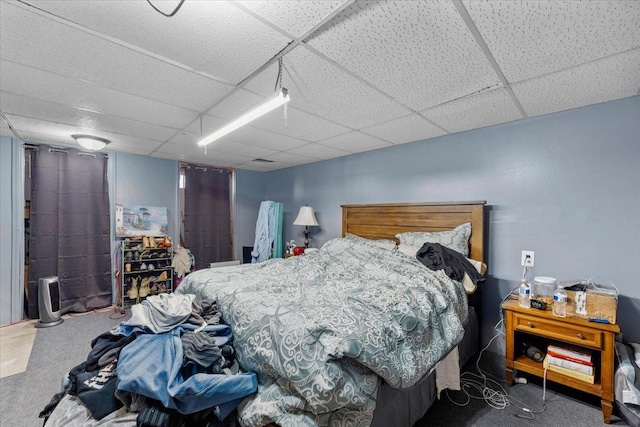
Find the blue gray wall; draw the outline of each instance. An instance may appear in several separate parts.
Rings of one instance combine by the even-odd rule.
[[[0,324],[6,324],[18,321],[22,319],[23,294],[24,288],[23,282],[24,266],[23,258],[24,246],[24,152],[21,141],[3,136],[0,139]]]
[[[243,170],[237,170],[235,174],[235,222],[234,226],[235,234],[234,239],[236,258],[242,262],[242,246],[253,246],[255,234],[255,227],[258,213],[261,201],[265,200],[265,182],[264,178],[266,174],[258,172]]]
[[[258,175],[254,179],[255,185],[265,182],[265,197],[285,204],[285,239],[303,240],[302,229],[291,224],[300,205],[308,204],[315,209],[320,226],[312,230],[313,246],[318,246],[341,233],[341,204],[357,203],[486,200],[491,207],[490,213],[488,262],[490,277],[483,290],[483,339],[485,343],[493,334],[493,326],[498,319],[499,303],[517,283],[522,273],[520,250],[535,250],[535,267],[530,275],[549,275],[561,280],[601,276],[600,282],[612,281],[622,293],[618,307],[619,322],[627,339],[640,343],[640,329],[636,327],[640,316],[640,289],[637,285],[640,246],[640,96],[626,99],[393,147]]]

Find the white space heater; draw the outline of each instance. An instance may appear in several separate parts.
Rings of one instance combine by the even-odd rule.
[[[38,294],[39,321],[36,325],[36,327],[40,328],[56,326],[64,321],[61,317],[59,285],[59,280],[57,276],[47,276],[39,279]]]

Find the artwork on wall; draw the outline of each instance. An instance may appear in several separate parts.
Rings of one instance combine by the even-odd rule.
[[[168,216],[166,207],[158,207],[116,204],[116,237],[130,237],[142,235],[160,237],[168,234]]]

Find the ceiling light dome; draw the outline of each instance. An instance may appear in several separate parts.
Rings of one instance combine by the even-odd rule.
[[[78,143],[82,147],[87,150],[96,151],[100,150],[106,147],[110,142],[109,140],[102,138],[94,136],[88,135],[83,135],[77,134],[75,135],[71,135]]]

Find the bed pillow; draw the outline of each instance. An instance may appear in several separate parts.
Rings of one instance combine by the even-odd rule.
[[[358,236],[350,233],[346,233],[345,239],[352,241],[360,242],[361,243],[378,247],[388,250],[393,251],[396,249],[396,243],[394,240],[382,239],[369,239]]]
[[[418,246],[402,244],[402,243],[397,246],[397,251],[401,253],[410,257],[415,258],[417,254],[417,252],[421,249],[422,245]]]
[[[471,223],[464,223],[450,231],[432,232],[406,232],[395,235],[399,240],[401,245],[417,246],[421,247],[425,243],[438,243],[446,247],[454,250],[466,256],[469,254],[469,246],[468,242],[471,234]]]

